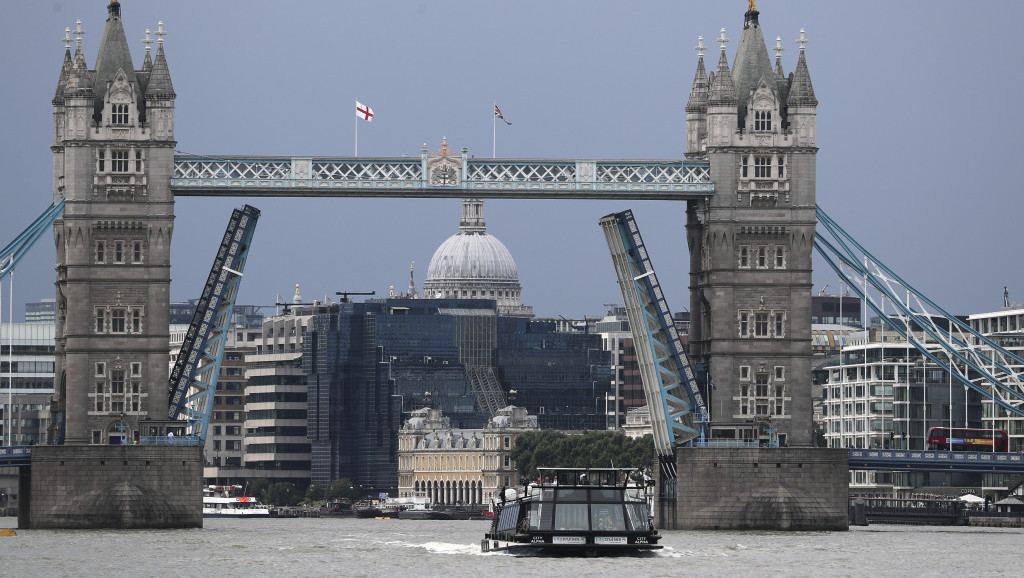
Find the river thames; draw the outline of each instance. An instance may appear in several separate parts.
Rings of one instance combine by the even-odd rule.
[[[212,576],[221,577],[346,576],[415,576],[474,577],[511,576],[614,577],[635,576],[865,576],[1021,576],[1024,529],[871,525],[844,532],[701,532],[665,531],[660,553],[640,558],[519,558],[499,553],[480,554],[479,543],[490,522],[315,518],[248,520],[206,519],[204,528],[188,530],[17,530],[17,536],[0,537],[0,575],[15,577],[56,576]],[[15,528],[16,518],[0,518],[0,528]]]

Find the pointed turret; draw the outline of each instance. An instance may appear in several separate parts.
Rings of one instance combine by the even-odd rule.
[[[61,39],[65,42],[65,53],[60,72],[57,86],[54,97],[51,102],[55,106],[63,105],[64,99],[64,92],[73,64],[71,49],[71,31],[69,27],[65,30],[65,37]]]
[[[707,127],[706,123],[709,92],[709,79],[705,67],[703,57],[703,36],[698,36],[698,45],[694,47],[698,52],[698,62],[689,99],[685,108],[687,132],[687,155],[699,155],[702,151],[706,137]]]
[[[721,28],[721,37],[717,40],[722,43],[720,56],[718,65],[712,79],[709,90],[708,105],[735,105],[737,102],[737,97],[729,67],[725,49],[725,43],[729,41],[725,36],[725,29]]]
[[[801,37],[796,41],[801,44],[797,67],[790,81],[789,96],[786,103],[790,106],[800,105],[817,107],[818,102],[815,96],[805,56],[805,45],[808,41],[805,36],[805,32],[802,28],[800,32]]]
[[[113,0],[108,6],[108,15],[96,62],[95,73],[96,100],[95,107],[95,116],[97,120],[101,118],[106,94],[107,83],[113,81],[119,70],[123,71],[127,81],[135,87],[136,96],[140,97],[139,89],[129,47],[121,20],[120,3]],[[141,98],[136,98],[136,102],[141,102]]]
[[[801,28],[800,37],[797,41],[800,45],[800,52],[795,72],[790,75],[788,97],[786,102],[788,119],[791,130],[796,136],[796,143],[800,146],[811,147],[816,146],[816,109],[818,102],[815,96],[805,56],[805,46],[808,41],[805,35],[805,31]]]
[[[762,78],[772,83],[773,88],[775,75],[758,18],[759,12],[752,2],[750,8],[745,14],[744,27],[739,44],[732,71],[732,77],[737,96],[738,105],[739,121],[742,127],[744,122],[748,102],[751,92],[755,90]]]
[[[177,96],[174,91],[164,52],[163,43],[163,35],[167,34],[163,30],[163,21],[158,22],[158,30],[156,34],[158,38],[157,42],[158,46],[155,60],[152,65],[145,94],[146,100],[155,99],[173,99]]]

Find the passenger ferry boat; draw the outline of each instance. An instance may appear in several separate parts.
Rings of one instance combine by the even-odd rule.
[[[203,502],[203,518],[210,518],[222,517],[227,518],[259,518],[271,516],[269,509],[253,497],[233,495],[238,491],[242,490],[242,486],[215,486],[211,485],[204,489]]]
[[[658,543],[661,537],[651,521],[650,486],[636,481],[640,474],[639,470],[631,468],[540,468],[540,481],[528,484],[520,493],[513,489],[507,489],[501,502],[495,505],[495,514],[490,530],[480,544],[483,552],[501,551],[514,554],[590,556],[642,554],[663,548]]]

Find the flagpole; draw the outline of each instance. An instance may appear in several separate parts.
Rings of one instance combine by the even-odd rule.
[[[492,116],[492,158],[496,158],[496,109],[497,111],[496,101],[497,100],[493,101]]]
[[[357,114],[354,118],[355,126],[354,131],[355,137],[354,152],[354,156],[358,158],[358,121],[359,119]]]

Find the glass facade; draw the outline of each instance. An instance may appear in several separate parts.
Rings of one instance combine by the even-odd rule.
[[[397,438],[403,412],[428,407],[441,410],[455,428],[484,428],[492,414],[486,408],[488,387],[502,403],[522,406],[538,418],[540,427],[567,429],[604,429],[604,401],[611,388],[610,354],[602,350],[601,335],[555,332],[555,323],[500,316],[495,300],[393,298],[362,303],[342,303],[330,307],[330,312],[314,315],[305,338],[303,361],[308,380],[309,436],[312,442],[312,481],[322,484],[346,476],[363,487],[364,493],[397,490]]]

